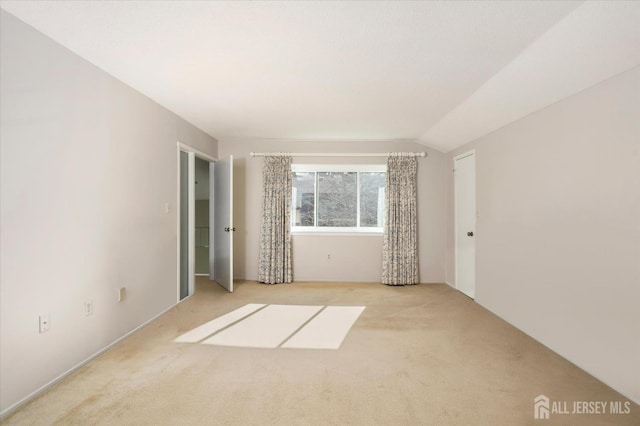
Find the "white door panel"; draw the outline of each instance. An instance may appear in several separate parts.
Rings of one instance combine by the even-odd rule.
[[[475,298],[475,236],[476,214],[475,173],[475,154],[472,152],[456,157],[455,162],[455,255],[456,262],[455,275],[456,288],[471,298]]]
[[[214,267],[210,273],[214,280],[230,292],[233,292],[233,233],[235,229],[233,225],[233,158],[231,155],[213,163],[213,178],[212,193],[210,199],[213,204],[209,207],[212,212],[213,220],[209,230],[212,232],[213,250],[210,250],[210,263]]]

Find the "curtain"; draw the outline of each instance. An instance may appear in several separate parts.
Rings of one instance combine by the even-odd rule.
[[[263,197],[260,244],[258,281],[268,284],[288,283],[292,282],[292,262],[290,224],[292,189],[291,156],[268,156],[264,158],[263,179]]]
[[[389,285],[410,285],[419,283],[418,272],[417,227],[417,159],[413,156],[401,153],[393,153],[388,157],[385,205],[385,222],[383,246],[383,256],[382,283]]]

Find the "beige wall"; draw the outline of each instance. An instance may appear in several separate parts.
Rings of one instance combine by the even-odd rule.
[[[640,177],[640,70],[636,68],[522,119],[447,155],[450,170],[454,156],[472,148],[476,149],[477,179],[477,302],[481,304],[593,375],[637,402],[640,398]],[[454,285],[453,198],[452,174],[448,173],[448,204],[447,281]],[[552,397],[554,390],[541,388],[540,392]]]
[[[260,216],[262,197],[262,159],[249,157],[250,151],[267,152],[378,152],[401,151],[427,151],[429,156],[419,159],[418,191],[420,278],[423,283],[443,282],[445,277],[445,245],[446,233],[445,188],[444,181],[445,177],[446,155],[412,142],[308,142],[304,143],[281,141],[220,141],[220,158],[232,153],[235,159],[234,178],[235,203],[234,208],[234,222],[238,230],[235,234],[234,266],[236,278],[257,280]],[[347,281],[380,282],[382,236],[321,236],[295,235],[293,241],[294,281]],[[321,157],[300,157],[293,160],[297,163],[384,163],[386,158],[355,157],[349,158]]]
[[[98,69],[3,11],[1,15],[0,112],[1,121],[0,140],[0,217],[2,254],[0,258],[0,411],[6,412],[12,406],[175,303],[177,299],[177,140],[214,156],[218,154],[216,141],[157,104]],[[50,331],[38,334],[38,315],[50,313]],[[118,287],[127,287],[127,300],[119,303],[116,296]],[[84,316],[85,300],[93,300],[94,315]],[[165,203],[170,203],[170,213],[165,213]]]

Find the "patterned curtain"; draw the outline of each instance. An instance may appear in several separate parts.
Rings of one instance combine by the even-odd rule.
[[[292,282],[292,258],[290,228],[290,214],[292,191],[291,156],[268,156],[264,158],[263,181],[263,202],[260,241],[259,267],[258,280],[263,283],[269,284],[288,283]]]
[[[382,283],[389,285],[411,285],[419,283],[418,272],[417,227],[417,159],[413,156],[401,153],[393,153],[388,157],[385,205],[385,222],[383,246],[383,256]]]

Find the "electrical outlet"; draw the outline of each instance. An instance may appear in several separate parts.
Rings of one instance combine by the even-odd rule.
[[[89,316],[93,315],[94,311],[93,301],[91,300],[84,302],[84,310],[85,316]]]
[[[118,290],[118,301],[121,302],[125,300],[126,298],[126,289],[127,288],[123,287]]]
[[[49,330],[50,322],[50,316],[47,312],[47,314],[43,314],[39,315],[39,333],[43,333]]]

